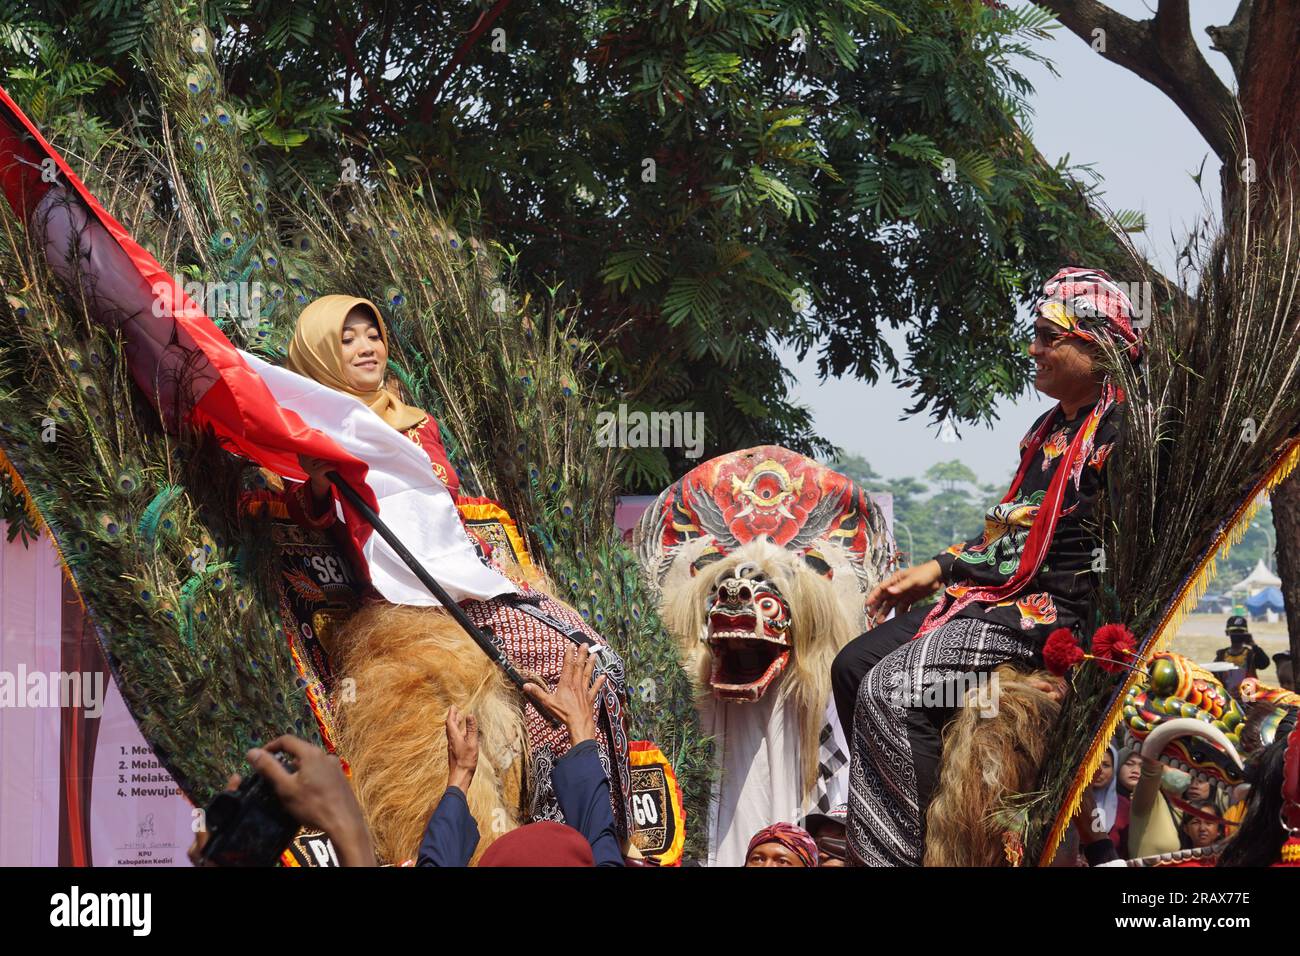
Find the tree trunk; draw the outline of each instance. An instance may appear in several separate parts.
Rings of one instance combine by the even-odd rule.
[[[1250,15],[1250,28],[1241,78],[1239,98],[1245,122],[1246,154],[1254,160],[1255,174],[1263,187],[1294,189],[1298,184],[1296,163],[1300,153],[1300,55],[1300,0],[1254,0]],[[1300,470],[1295,471],[1272,495],[1278,576],[1282,578],[1291,653],[1300,661]],[[1240,175],[1240,161],[1234,170],[1225,169],[1225,185]]]
[[[1277,544],[1276,551],[1278,577],[1281,577],[1290,641],[1290,650],[1294,661],[1300,661],[1300,481],[1298,472],[1274,490],[1271,499]]]

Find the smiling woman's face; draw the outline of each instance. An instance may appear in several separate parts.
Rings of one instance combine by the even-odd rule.
[[[342,331],[342,356],[344,372],[349,384],[359,391],[374,391],[383,385],[387,360],[387,350],[374,317],[364,306],[356,306],[347,314]]]

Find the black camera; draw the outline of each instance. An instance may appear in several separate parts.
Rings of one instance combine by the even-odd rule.
[[[218,794],[205,811],[205,820],[209,838],[200,855],[204,862],[216,866],[275,866],[299,828],[299,823],[282,807],[270,781],[255,772],[242,780],[237,790]],[[296,772],[296,766],[285,753],[274,755],[289,772]]]

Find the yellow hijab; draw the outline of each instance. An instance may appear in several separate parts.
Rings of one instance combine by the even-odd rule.
[[[377,307],[368,299],[342,295],[326,295],[316,299],[303,309],[298,318],[293,338],[288,345],[287,368],[336,390],[355,396],[364,402],[388,424],[399,431],[405,431],[419,424],[429,416],[424,411],[404,404],[396,393],[384,386],[372,391],[359,390],[348,383],[342,356],[342,332],[345,319],[353,307],[364,306],[374,315],[383,343],[391,351],[391,346],[384,321]]]

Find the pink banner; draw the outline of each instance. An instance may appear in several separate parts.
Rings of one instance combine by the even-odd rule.
[[[104,665],[102,655],[71,587],[66,583],[55,552],[44,537],[28,545],[5,542],[5,525],[0,521],[0,767],[0,866],[98,865],[103,866],[188,865],[185,852],[192,839],[192,809],[140,735]]]

